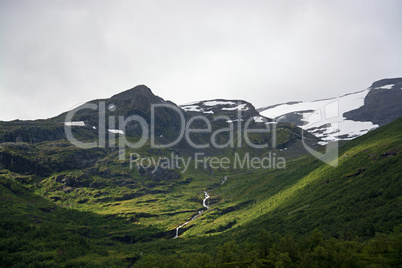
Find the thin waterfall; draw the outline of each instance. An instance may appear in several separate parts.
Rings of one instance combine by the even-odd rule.
[[[181,225],[176,228],[176,234],[174,238],[172,239],[174,239],[178,238],[179,234],[179,229],[186,225],[191,221],[195,219],[202,213],[203,213],[203,210],[199,210],[197,215],[193,216],[190,221],[188,221]],[[206,200],[210,197],[206,191],[204,191],[205,197],[203,200],[203,206],[208,209],[209,209],[209,207],[206,203]]]
[[[176,234],[174,238],[172,239],[178,238],[179,234],[179,229],[186,225],[191,221],[195,220],[200,214],[204,212],[204,210],[200,210],[197,215],[193,216],[190,220],[181,225],[176,228]],[[203,207],[207,208],[205,209],[210,209],[210,208],[206,203],[207,199],[211,197],[209,195],[205,190],[204,192],[205,198],[203,200]],[[221,184],[225,183],[227,180],[227,176],[225,176],[223,180],[222,179]]]
[[[203,206],[208,209],[209,209],[209,207],[206,203],[206,200],[210,197],[206,191],[204,191],[205,197],[203,200]]]

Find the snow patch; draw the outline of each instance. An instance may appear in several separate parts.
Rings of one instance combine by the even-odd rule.
[[[277,121],[281,121],[280,118],[285,116],[290,113],[295,113],[303,116],[301,120],[306,123],[300,127],[311,132],[315,136],[322,139],[321,145],[326,144],[331,141],[339,140],[339,137],[348,140],[364,134],[379,126],[369,121],[364,122],[348,120],[343,116],[345,113],[359,108],[364,105],[364,100],[371,88],[368,89],[336,98],[306,102],[301,102],[290,104],[285,104],[279,105],[261,112],[260,114],[266,117],[273,118],[277,118]],[[390,88],[394,85],[387,85],[380,88]]]
[[[247,109],[246,104],[240,104],[240,105],[233,107],[229,107],[231,108],[225,107],[221,109],[223,110],[229,110],[227,111],[236,110],[248,110],[248,107]]]
[[[234,105],[237,103],[230,101],[207,101],[202,103],[206,106],[226,105]]]
[[[228,123],[232,123],[238,121],[243,121],[243,119],[238,120],[240,119],[235,119],[233,120],[229,120],[225,121]]]
[[[293,113],[297,112],[302,114],[307,117],[312,113],[304,112],[310,110],[316,111],[329,105],[335,102],[339,101],[339,115],[342,115],[346,112],[357,109],[364,105],[364,100],[368,93],[369,93],[369,89],[367,89],[362,91],[342,96],[338,98],[334,98],[323,100],[296,103],[294,104],[285,104],[279,105],[261,112],[260,114],[269,118],[275,118],[289,113]],[[333,112],[331,112],[331,117],[333,117]],[[336,106],[331,106],[334,108]]]
[[[188,106],[182,106],[181,108],[185,110],[186,112],[188,111],[199,112],[203,112],[204,110],[200,107],[197,105],[190,105]]]
[[[108,129],[109,132],[117,134],[124,134],[123,130],[115,129]]]
[[[254,116],[253,118],[256,123],[263,123],[264,122],[264,118],[261,116]]]
[[[324,145],[329,142],[339,140],[339,136],[344,140],[350,140],[357,137],[367,133],[372,130],[380,126],[376,125],[369,121],[365,122],[348,120],[344,120],[340,122],[329,123],[329,126],[324,127],[312,130],[307,128],[306,130],[315,136],[323,140],[319,145]]]
[[[71,122],[64,122],[64,125],[69,126],[85,126],[85,123],[82,121],[73,121]]]
[[[375,87],[378,89],[390,89],[396,84],[389,84],[379,87]]]

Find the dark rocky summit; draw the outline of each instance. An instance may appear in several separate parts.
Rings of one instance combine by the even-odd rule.
[[[348,119],[356,121],[370,121],[381,126],[391,122],[402,116],[402,78],[395,78],[393,79],[385,79],[377,81],[373,83],[369,92],[364,101],[364,106],[352,111],[345,113],[344,116]],[[388,85],[394,85],[390,88],[382,88]]]

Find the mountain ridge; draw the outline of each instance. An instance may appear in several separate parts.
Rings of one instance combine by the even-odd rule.
[[[6,169],[0,171],[0,241],[0,264],[8,266],[15,264],[27,265],[33,262],[48,266],[79,265],[145,267],[149,264],[167,263],[177,267],[194,267],[207,261],[213,267],[227,265],[247,266],[278,263],[278,256],[284,256],[285,262],[296,267],[315,266],[340,266],[350,262],[352,267],[365,267],[371,264],[383,266],[393,266],[399,262],[400,228],[400,186],[401,160],[402,118],[391,123],[354,140],[341,147],[339,158],[341,167],[335,168],[327,166],[310,157],[302,157],[289,162],[288,170],[268,170],[230,171],[216,170],[212,173],[193,171],[177,176],[163,177],[163,172],[155,175],[139,170],[129,171],[128,166],[116,162],[112,155],[100,158],[97,167],[55,172],[40,178],[27,174],[19,174]],[[181,230],[179,236],[175,240],[176,228],[200,210],[205,197],[203,190],[207,190],[211,200],[207,208]],[[65,144],[43,143],[41,149],[56,147],[65,148]],[[52,157],[48,151],[43,151],[44,156]],[[19,148],[21,152],[27,153],[24,148]],[[16,147],[12,152],[19,153]]]
[[[140,85],[121,92],[105,99],[97,99],[89,101],[84,104],[50,119],[25,122],[27,121],[0,122],[0,142],[21,142],[38,143],[46,141],[67,140],[64,132],[66,127],[70,128],[74,136],[79,140],[94,140],[101,135],[110,140],[115,138],[116,134],[126,137],[137,138],[142,136],[148,129],[149,137],[153,137],[157,144],[169,144],[176,141],[184,127],[188,127],[186,123],[191,123],[191,128],[205,130],[205,119],[209,123],[211,128],[209,132],[191,133],[191,139],[197,144],[211,143],[212,138],[223,144],[229,137],[223,130],[233,132],[230,137],[239,136],[244,138],[243,131],[246,127],[250,129],[265,129],[266,134],[251,134],[257,143],[274,144],[273,123],[271,119],[261,116],[252,104],[243,100],[227,100],[219,99],[195,102],[191,105],[183,105],[179,106],[154,94],[151,89],[144,85]],[[299,155],[305,153],[301,141],[301,130],[287,123],[280,123],[278,128],[278,149],[282,150],[296,144],[294,152]],[[183,137],[175,144],[173,149],[186,154],[194,154],[194,148],[189,143],[188,138]],[[197,151],[211,155],[223,154],[225,150],[210,146]],[[319,147],[315,137],[306,133],[306,141],[313,147]],[[99,127],[102,117],[105,124],[104,129]],[[153,121],[154,125],[152,134],[150,125]],[[135,120],[124,122],[128,118],[134,118]],[[70,113],[71,117],[67,123],[66,118]],[[119,125],[123,119],[124,129]],[[196,119],[200,115],[204,116],[204,119]],[[142,122],[135,118],[143,118]],[[198,105],[198,110],[193,108]],[[154,111],[152,105],[156,105]],[[260,152],[254,150],[257,155]]]
[[[321,139],[326,143],[338,140],[350,140],[388,123],[402,116],[402,78],[388,78],[373,82],[371,86],[366,89],[346,94],[339,97],[330,98],[306,102],[298,101],[272,105],[257,109],[261,114],[285,122],[293,123]],[[330,114],[328,117],[327,112]]]
[[[188,121],[203,115],[203,119],[190,127],[208,130],[206,122],[211,122],[211,131],[233,128],[233,133],[218,132],[214,137],[228,147],[214,150],[210,148],[197,150],[187,143],[169,148],[154,148],[149,141],[137,148],[109,146],[98,148],[81,148],[69,142],[64,135],[65,128],[70,128],[77,139],[87,142],[97,141],[99,133],[99,111],[104,107],[107,125],[105,129],[109,143],[115,145],[123,138],[135,143],[140,135],[127,129],[119,129],[118,120],[140,115],[149,121],[150,104],[169,104],[145,86],[138,86],[106,99],[89,101],[96,109],[77,110],[72,122],[65,122],[65,113],[52,119],[29,122],[0,122],[0,266],[92,267],[96,266],[119,267],[231,267],[341,267],[394,266],[400,263],[401,242],[401,185],[402,117],[344,144],[339,148],[338,167],[327,165],[306,152],[305,144],[308,140],[315,144],[320,140],[306,131],[303,142],[300,128],[293,124],[279,121],[276,125],[270,118],[261,116],[252,104],[241,100],[208,100],[176,107]],[[231,147],[228,138],[242,136],[247,120],[254,127],[275,125],[276,143],[274,148],[257,149],[244,145]],[[176,134],[176,120],[170,110],[161,110],[157,135],[165,143],[165,135]],[[273,143],[272,133],[252,133],[248,139],[255,144]],[[212,139],[209,132],[189,136],[194,143],[202,145]],[[365,91],[349,95],[352,105],[361,94]],[[303,115],[294,113],[294,120],[303,120]],[[322,154],[326,148],[317,145],[316,150]],[[119,158],[123,154],[129,156],[123,161]],[[234,166],[221,163],[237,162]],[[197,152],[203,157],[197,159]]]

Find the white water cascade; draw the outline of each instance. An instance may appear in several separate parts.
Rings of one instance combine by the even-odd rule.
[[[191,221],[195,219],[202,213],[203,213],[203,210],[199,210],[197,215],[193,216],[191,220],[186,222],[185,223],[181,225],[176,228],[176,234],[174,238],[178,238],[179,234],[179,229],[186,225]],[[209,207],[206,203],[206,200],[210,197],[206,191],[204,191],[205,197],[203,200],[203,206],[207,209],[209,209]]]
[[[210,197],[206,191],[204,191],[205,197],[203,200],[203,206],[208,209],[210,208],[208,207],[210,206],[206,205],[206,200]]]
[[[179,233],[179,229],[184,226],[188,224],[190,222],[185,222],[185,223],[181,225],[176,228],[176,237],[175,235],[174,239],[178,237]]]
[[[227,181],[227,177],[226,175],[222,181],[221,180],[221,185],[222,185]]]

